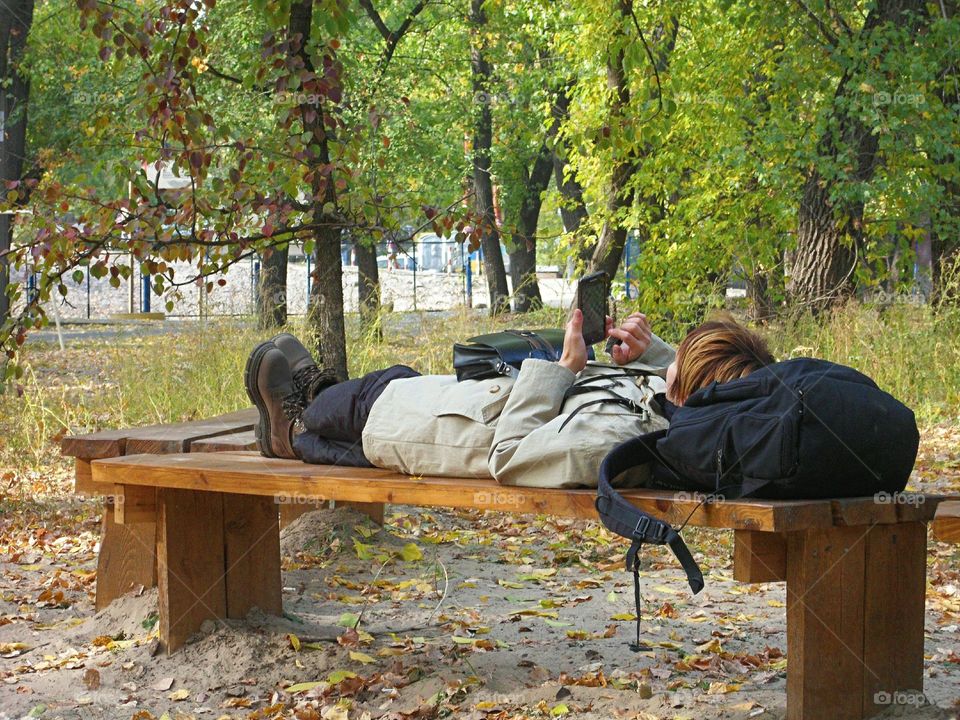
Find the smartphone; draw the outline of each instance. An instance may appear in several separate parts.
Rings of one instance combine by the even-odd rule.
[[[577,292],[577,306],[583,314],[583,335],[586,345],[590,346],[603,340],[606,336],[606,320],[610,290],[610,278],[606,272],[600,271],[584,277],[579,281]]]

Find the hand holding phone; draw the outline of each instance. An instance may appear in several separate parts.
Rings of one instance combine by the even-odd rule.
[[[601,271],[588,275],[580,280],[577,289],[577,306],[583,314],[583,328],[582,332],[585,344],[589,346],[606,339],[606,322],[608,303],[608,299],[610,292],[610,279],[606,272]]]

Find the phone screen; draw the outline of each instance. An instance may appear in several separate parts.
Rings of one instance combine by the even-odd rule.
[[[606,325],[607,305],[610,288],[609,276],[603,271],[582,278],[578,284],[577,297],[577,305],[583,315],[583,335],[585,343],[589,346],[602,341],[606,336]]]

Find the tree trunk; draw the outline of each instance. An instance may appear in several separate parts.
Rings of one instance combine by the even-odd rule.
[[[262,330],[283,327],[287,321],[287,288],[288,248],[273,248],[263,254],[261,261],[260,280],[258,290],[258,309],[257,320],[258,328]]]
[[[564,90],[559,93],[552,109],[553,122],[548,132],[548,136],[554,143],[553,163],[556,188],[561,197],[560,208],[562,222],[566,233],[575,235],[586,221],[588,214],[583,195],[583,189],[568,161],[570,150],[567,139],[560,136],[561,125],[569,116],[570,93],[572,82]],[[585,268],[592,257],[592,246],[582,241],[577,248],[578,259]]]
[[[808,306],[815,312],[828,308],[854,291],[853,277],[863,237],[864,201],[856,199],[835,205],[830,199],[836,183],[823,177],[815,165],[808,170],[798,211],[797,232],[797,245],[789,288],[791,300]],[[850,164],[850,182],[862,184],[872,180],[877,162],[878,136],[859,119],[856,108],[851,109],[850,94],[860,92],[855,79],[859,62],[865,62],[865,55],[849,65],[840,80],[833,98],[832,121],[818,143],[818,155],[828,163],[841,165],[841,158],[852,150],[854,154]],[[923,9],[922,0],[880,0],[869,11],[859,35],[865,45],[870,45],[870,37],[876,28],[888,22],[900,24],[907,21],[914,30]],[[884,57],[876,58],[875,62],[884,62]]]
[[[770,272],[762,269],[755,269],[751,276],[747,279],[747,296],[750,303],[750,316],[753,321],[763,323],[773,318],[775,314],[770,292]]]
[[[374,330],[377,340],[383,340],[383,335],[380,320],[381,298],[376,246],[372,243],[357,241],[354,245],[358,269],[358,300],[361,323],[365,330]]]
[[[614,161],[606,199],[606,218],[591,259],[588,272],[605,271],[611,279],[615,277],[621,260],[627,237],[627,228],[621,216],[633,203],[633,192],[625,187],[636,167],[634,152],[629,152]],[[630,101],[630,94],[624,66],[624,51],[621,47],[613,58],[607,61],[607,84],[613,95],[609,121],[610,131],[619,130]],[[620,0],[620,33],[623,34],[623,26],[632,14],[633,0]]]
[[[550,180],[553,162],[553,154],[545,142],[538,153],[524,184],[524,192],[515,231],[511,237],[513,248],[510,253],[512,278],[516,312],[528,312],[542,307],[542,299],[536,274],[536,235],[543,196]]]
[[[623,216],[635,200],[634,193],[629,187],[629,182],[642,166],[643,160],[653,152],[653,148],[649,143],[640,148],[631,150],[615,159],[606,196],[606,218],[591,258],[588,272],[605,271],[612,279],[616,275],[627,239],[628,229]],[[625,121],[630,102],[630,94],[624,64],[624,49],[625,39],[621,38],[621,49],[607,61],[607,84],[613,95],[608,124],[611,132],[620,132]],[[662,74],[666,70],[670,55],[675,45],[679,24],[678,17],[672,16],[668,28],[661,26],[654,35],[654,40],[663,40],[663,45],[656,52],[655,60],[657,71]],[[633,18],[633,0],[619,0],[619,14],[620,34],[624,35]]]
[[[495,215],[493,186],[491,175],[491,152],[493,132],[491,102],[479,101],[475,105],[473,149],[473,180],[476,212],[482,227],[481,242],[484,269],[490,297],[490,313],[495,315],[509,310],[509,292],[500,244],[500,237]],[[471,0],[471,21],[473,37],[471,49],[471,73],[474,98],[482,99],[488,97],[492,71],[486,56],[486,41],[482,38],[486,30],[487,18],[483,8],[484,0]]]
[[[314,264],[309,321],[316,332],[317,350],[322,366],[343,379],[348,378],[342,283],[342,262],[340,250],[341,231],[335,210],[331,212],[328,208],[336,208],[335,178],[330,158],[329,139],[323,118],[326,112],[323,104],[304,103],[300,108],[304,132],[311,134],[306,146],[312,192],[313,221],[317,224],[315,235]],[[315,92],[324,98],[326,89],[315,75],[308,47],[312,18],[312,0],[299,0],[291,5],[288,33],[291,40],[290,51],[309,73],[301,85],[305,99]],[[300,41],[293,40],[299,35]]]
[[[25,51],[28,33],[32,24],[34,8],[34,0],[12,0],[0,4],[0,129],[3,133],[0,143],[0,183],[22,179],[25,151],[28,114],[29,80],[20,74],[19,64]],[[13,236],[14,216],[10,214],[0,214],[0,327],[8,317],[10,310],[7,292],[9,281],[9,261],[3,254],[11,248]]]
[[[564,146],[564,155],[555,152],[554,159],[554,174],[556,186],[561,198],[560,208],[561,218],[565,232],[571,234],[577,234],[588,218],[588,213],[584,200],[582,187],[566,160],[566,150]],[[588,264],[592,255],[593,247],[584,242],[579,245],[577,250],[578,258],[584,266]]]

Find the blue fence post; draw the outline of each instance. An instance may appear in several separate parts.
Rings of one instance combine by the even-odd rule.
[[[151,313],[151,289],[150,274],[144,273],[141,265],[141,296],[142,294],[141,309],[141,313]]]
[[[306,261],[306,303],[305,308],[309,311],[310,306],[312,281],[311,274],[311,256],[309,253],[305,253]]]
[[[639,256],[639,243],[635,233],[631,232],[628,235],[626,244],[624,250],[624,269],[625,277],[624,286],[626,299],[633,299],[632,289],[631,288],[632,270]]]
[[[259,314],[259,307],[258,298],[260,279],[260,262],[259,257],[254,257],[251,269],[251,280],[254,303],[254,313]]]

